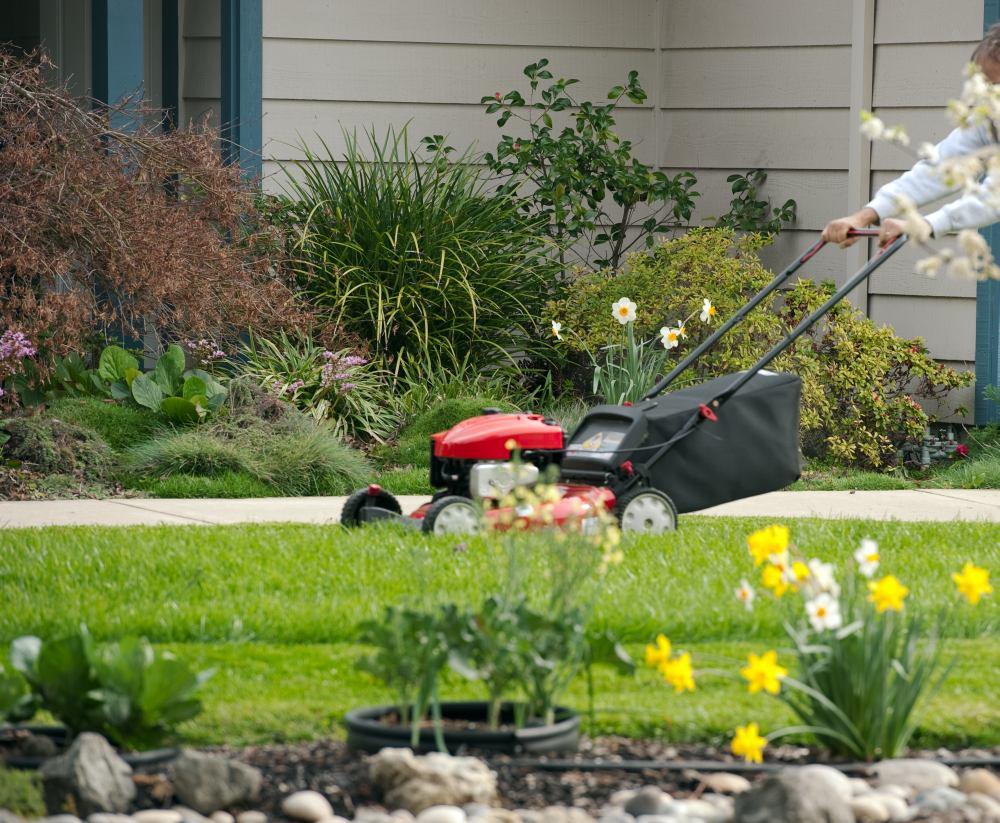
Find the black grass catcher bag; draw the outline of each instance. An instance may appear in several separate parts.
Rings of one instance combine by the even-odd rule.
[[[670,495],[680,513],[706,508],[734,500],[781,489],[798,479],[801,472],[799,440],[800,379],[795,375],[761,371],[717,409],[717,420],[705,420],[677,442],[656,462],[644,462],[655,454],[655,447],[636,451],[631,459],[636,468],[643,467],[648,474],[650,485]],[[692,387],[672,392],[642,403],[636,407],[647,420],[646,445],[654,447],[671,439],[703,404],[708,404],[734,383],[739,375],[727,375]]]

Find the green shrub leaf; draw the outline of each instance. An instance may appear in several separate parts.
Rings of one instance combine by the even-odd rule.
[[[167,418],[176,423],[183,425],[196,424],[200,419],[197,406],[190,400],[178,397],[167,397],[162,400],[160,408]]]
[[[189,400],[196,396],[205,396],[207,393],[207,387],[205,381],[199,377],[192,375],[185,379],[182,390],[182,398]]]
[[[164,395],[173,395],[178,394],[182,384],[185,362],[185,355],[183,349],[176,344],[171,344],[159,359],[152,373],[152,378],[162,390]]]
[[[131,394],[136,403],[153,411],[159,411],[165,394],[155,380],[146,374],[139,374],[134,379],[131,385]]]
[[[135,357],[119,346],[112,345],[105,348],[102,352],[99,359],[98,373],[101,378],[109,383],[125,379],[126,373],[129,369],[138,369],[138,362]]]

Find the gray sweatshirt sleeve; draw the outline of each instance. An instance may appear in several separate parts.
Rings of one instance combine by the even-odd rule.
[[[913,201],[918,207],[934,201],[954,191],[954,187],[946,185],[934,165],[922,159],[909,171],[880,189],[868,205],[879,215],[880,220],[896,216],[899,212],[896,198],[903,195]],[[1000,220],[1000,211],[988,205],[976,196],[970,194],[944,206],[926,217],[936,236],[966,228],[980,227]],[[993,143],[991,131],[986,124],[974,127],[955,129],[936,146],[941,160],[973,153]],[[987,177],[986,186],[991,181]]]

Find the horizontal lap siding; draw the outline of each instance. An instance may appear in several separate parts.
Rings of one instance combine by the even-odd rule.
[[[221,122],[221,48],[220,29],[221,7],[220,0],[181,0],[182,30],[180,109],[180,122],[200,122],[206,117],[212,126],[218,128]]]
[[[926,0],[877,0],[876,13],[873,109],[887,124],[905,126],[914,147],[923,141],[938,142],[953,128],[944,109],[948,100],[959,96],[963,70],[982,34],[982,0],[956,0],[946,5]],[[874,275],[869,286],[869,314],[876,322],[891,325],[903,336],[922,336],[936,358],[972,368],[975,356],[975,282],[940,276],[931,279],[914,271],[915,264],[927,251],[915,247],[902,250]],[[882,143],[875,143],[872,150],[871,192],[910,168],[916,160],[913,151]],[[953,393],[937,411],[946,416],[956,405],[972,406],[971,390]],[[939,203],[924,207],[925,214],[939,207]]]
[[[456,149],[495,150],[501,131],[479,102],[483,96],[516,88],[528,94],[524,66],[546,56],[555,75],[581,78],[572,91],[577,97],[603,101],[609,88],[624,81],[629,71],[636,68],[648,88],[655,74],[656,0],[629,0],[618,7],[600,0],[435,0],[368,0],[362,4],[347,0],[264,0],[264,152],[269,161],[302,159],[302,143],[319,150],[319,134],[336,154],[344,149],[343,129],[360,133],[373,129],[379,135],[408,123],[411,145],[427,134],[445,134]],[[640,107],[626,103],[619,116],[619,133],[636,144],[636,155],[650,163],[656,162],[655,142],[651,138],[652,103]],[[505,131],[516,135],[518,128],[513,120]],[[268,161],[264,170],[273,172],[277,164]],[[266,186],[275,188],[277,181],[272,176]]]

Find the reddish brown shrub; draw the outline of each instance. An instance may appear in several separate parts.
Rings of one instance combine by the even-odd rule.
[[[205,127],[163,132],[154,113],[127,104],[113,111],[96,111],[46,82],[42,68],[45,58],[34,54],[25,59],[0,52],[0,331],[8,327],[25,332],[39,346],[39,365],[44,372],[46,359],[85,347],[97,336],[140,337],[150,326],[168,338],[204,336],[227,342],[247,329],[289,328],[305,320],[277,251],[285,246],[274,227],[266,226],[255,206],[255,188],[241,179],[239,169],[222,164],[217,148],[218,135]]]

